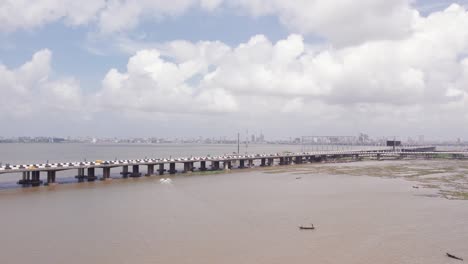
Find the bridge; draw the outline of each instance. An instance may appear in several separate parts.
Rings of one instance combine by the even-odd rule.
[[[162,158],[127,160],[98,160],[91,162],[75,162],[34,164],[6,165],[0,166],[0,174],[13,173],[17,173],[22,175],[21,179],[16,183],[23,186],[35,186],[55,184],[57,172],[69,170],[77,170],[78,174],[75,177],[79,182],[101,180],[109,180],[111,177],[111,169],[121,168],[120,175],[125,178],[130,177],[141,177],[140,166],[146,166],[146,172],[145,176],[162,175],[165,173],[173,174],[177,173],[176,164],[183,165],[182,173],[192,172],[196,170],[195,164],[198,163],[198,171],[232,169],[236,163],[238,169],[251,168],[257,166],[263,167],[267,166],[299,164],[325,161],[329,159],[340,159],[351,158],[357,160],[364,158],[373,158],[377,160],[389,158],[398,158],[415,157],[434,158],[443,156],[447,158],[462,159],[468,158],[468,151],[436,151],[434,147],[429,146],[425,147],[412,147],[402,148],[396,151],[391,148],[380,148],[360,150],[351,150],[321,151],[294,153],[259,154],[245,155],[234,155],[176,158]],[[40,179],[41,173],[46,173],[48,179],[44,182]],[[98,178],[96,172],[97,169],[102,170],[102,176]]]

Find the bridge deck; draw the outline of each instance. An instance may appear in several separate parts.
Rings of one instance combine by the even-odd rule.
[[[381,148],[370,150],[353,150],[331,151],[320,151],[296,153],[254,154],[256,155],[231,155],[182,158],[145,159],[127,160],[112,160],[88,162],[69,162],[61,163],[31,164],[7,165],[0,166],[0,174],[11,173],[29,172],[34,171],[59,171],[75,169],[102,168],[111,168],[127,166],[152,165],[169,164],[173,163],[206,162],[220,162],[246,160],[279,159],[282,158],[313,157],[322,156],[328,157],[333,156],[351,156],[355,155],[364,156],[379,156],[383,157],[387,156],[416,155],[435,155],[440,154],[468,156],[468,151],[417,151],[421,149],[429,149],[433,147],[417,147],[413,148],[407,148],[402,151],[393,151],[388,148]]]

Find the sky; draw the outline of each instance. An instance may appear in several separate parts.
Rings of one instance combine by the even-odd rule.
[[[468,139],[468,0],[294,0],[98,0],[0,0],[0,136],[183,137],[235,136],[237,132],[253,134],[263,132],[267,139],[320,135],[356,135],[362,132],[374,136],[424,137],[438,139]]]

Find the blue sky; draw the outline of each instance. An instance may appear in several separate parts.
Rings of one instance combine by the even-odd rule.
[[[53,64],[57,74],[71,75],[78,76],[86,85],[95,89],[104,74],[112,67],[123,69],[128,61],[129,54],[118,52],[108,40],[91,40],[102,36],[93,37],[96,30],[95,25],[75,26],[66,26],[62,21],[40,26],[37,28],[1,34],[0,61],[10,67],[17,67],[29,59],[33,53],[46,47],[54,52],[54,59]],[[143,21],[139,27],[129,32],[125,32],[125,37],[139,39],[143,38],[148,42],[164,42],[181,39],[194,42],[208,40],[220,40],[227,44],[234,46],[247,41],[251,37],[258,34],[266,35],[270,40],[274,42],[286,37],[292,32],[286,28],[278,21],[278,17],[273,15],[257,17],[253,17],[236,10],[220,10],[214,13],[209,13],[198,8],[193,8],[183,16],[173,17],[159,21]],[[442,0],[419,0],[413,4],[424,14],[446,7],[455,1]],[[324,41],[319,37],[311,34],[305,36],[306,40],[319,42]],[[92,53],[91,47],[99,50],[102,54]],[[456,1],[461,4],[468,3],[468,1]]]
[[[34,52],[44,48],[52,50],[54,54],[53,67],[58,75],[71,75],[79,77],[85,89],[97,89],[102,78],[110,68],[125,69],[130,54],[119,50],[105,37],[97,35],[95,25],[69,27],[65,25],[60,21],[30,30],[21,30],[10,33],[1,34],[2,42],[0,53],[0,62],[11,67],[17,67],[29,59]],[[220,40],[227,44],[234,45],[247,41],[251,37],[257,34],[265,34],[271,41],[276,41],[286,37],[290,34],[278,21],[277,17],[271,16],[254,17],[224,10],[210,14],[194,7],[190,12],[180,17],[166,19],[158,22],[150,21],[145,21],[137,28],[132,31],[119,34],[123,37],[148,42],[165,42],[175,40],[186,40],[194,42],[209,40],[215,41]],[[314,36],[307,36],[314,41]]]
[[[377,126],[363,129],[361,118],[372,120],[377,124],[394,124],[403,119],[406,125],[391,126],[392,133],[410,135],[425,133],[419,127],[435,127],[427,124],[428,120],[414,121],[415,116],[428,114],[427,110],[435,107],[444,109],[444,114],[464,109],[467,91],[462,88],[464,66],[463,60],[468,53],[463,32],[454,35],[462,36],[454,54],[457,58],[454,62],[444,58],[443,63],[460,74],[451,74],[428,64],[440,62],[441,57],[426,61],[418,54],[406,64],[400,61],[389,64],[376,61],[369,62],[368,67],[377,68],[403,76],[402,83],[396,82],[396,86],[406,87],[406,94],[396,88],[378,88],[374,85],[386,80],[381,74],[362,67],[361,81],[344,71],[338,76],[335,67],[319,76],[305,75],[306,70],[327,67],[330,63],[351,62],[352,55],[359,56],[363,48],[382,49],[386,52],[400,52],[417,47],[406,47],[407,41],[417,45],[420,34],[443,36],[445,32],[427,33],[438,29],[436,25],[450,20],[450,16],[464,17],[468,1],[419,1],[399,0],[390,4],[386,1],[358,1],[348,6],[337,1],[300,1],[296,4],[280,0],[238,1],[232,0],[218,1],[176,0],[171,7],[163,1],[102,1],[102,6],[94,7],[93,1],[83,1],[84,11],[76,10],[71,1],[42,1],[24,6],[14,1],[4,0],[0,7],[9,5],[13,9],[0,14],[0,63],[13,78],[11,82],[0,83],[0,91],[9,96],[8,102],[18,108],[14,115],[5,110],[0,120],[17,123],[43,119],[34,114],[41,113],[54,115],[59,111],[58,120],[74,120],[69,128],[57,126],[51,132],[47,126],[38,125],[36,130],[30,130],[26,134],[93,135],[96,119],[102,118],[109,121],[104,129],[99,129],[99,135],[120,136],[153,135],[157,130],[164,136],[174,134],[169,127],[192,129],[205,136],[228,134],[237,129],[265,130],[276,137],[320,133],[335,134],[354,134],[362,130],[377,134],[384,134]],[[292,129],[278,129],[242,110],[248,107],[258,112],[258,118],[263,120],[266,114],[261,110],[274,105],[279,107],[270,109]],[[296,112],[309,112],[312,104],[322,111],[320,117],[323,126],[312,124],[305,126],[293,117]],[[232,130],[224,127],[206,129],[188,120],[203,119],[218,121],[224,117],[234,120]],[[146,130],[151,132],[115,131],[115,122],[145,126],[150,122],[155,123]],[[51,109],[45,106],[29,106],[22,90],[27,90],[31,102],[40,97],[44,105],[55,104],[54,100],[67,99],[63,106]],[[141,104],[129,106],[118,98],[136,95],[134,83],[143,84],[151,89],[130,99]],[[33,73],[24,74],[18,69],[33,59],[33,55],[43,50]],[[175,103],[153,108],[146,95],[155,97],[164,96]],[[279,54],[279,60],[259,61],[254,57],[264,51]],[[191,101],[205,106],[183,109],[184,103],[176,99],[182,96],[193,97]],[[462,133],[468,130],[440,114],[436,117]],[[5,136],[24,133],[24,126],[12,124],[5,132]],[[376,115],[398,105],[402,113]],[[270,85],[258,76],[266,76],[275,88],[263,89],[260,85]],[[135,71],[126,69],[130,61],[139,61]],[[104,96],[115,99],[109,105],[100,101]],[[443,134],[452,137],[459,136],[451,129]],[[261,65],[248,72],[240,71],[252,65]],[[373,83],[365,81],[368,75],[377,76]],[[30,75],[38,76],[33,83],[24,79]],[[151,78],[136,76],[143,69]],[[452,4],[457,4],[453,12],[444,11]],[[294,83],[291,93],[283,84]],[[160,77],[168,72],[176,75],[171,78]],[[119,21],[124,21],[118,29],[111,26]],[[188,74],[181,65],[192,65]],[[42,9],[51,11],[43,14],[33,11]],[[148,69],[159,69],[166,66],[170,68],[152,72]],[[260,34],[266,39],[251,40]],[[188,126],[172,121],[175,117]],[[48,67],[50,71],[39,73],[40,69]],[[177,131],[181,137],[190,133]],[[185,44],[181,47],[177,40],[184,40]],[[331,61],[323,59],[327,54],[331,56]],[[246,53],[239,49],[247,44]],[[15,11],[30,14],[18,16]],[[418,19],[413,14],[417,10],[420,14]],[[384,48],[383,42],[393,43]],[[251,73],[259,68],[263,72]],[[202,43],[212,43],[206,48]],[[349,91],[349,86],[359,90]],[[163,85],[175,86],[175,90]],[[242,56],[249,56],[247,62]]]

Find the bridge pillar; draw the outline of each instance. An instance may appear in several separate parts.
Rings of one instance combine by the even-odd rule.
[[[189,162],[184,162],[183,165],[184,165],[184,169],[183,173],[187,173],[187,172],[191,171],[191,165],[190,167],[191,163]]]
[[[174,174],[178,171],[175,169],[175,165],[177,165],[173,162],[172,161],[169,165],[169,172],[170,174]]]
[[[27,172],[23,172],[22,175],[22,179],[17,182],[17,184],[22,185],[24,187],[25,187],[31,184],[31,174],[28,170]]]
[[[160,163],[159,166],[159,170],[158,168],[159,175],[163,175],[165,170],[164,167],[164,163]]]
[[[200,161],[200,166],[199,170],[202,171],[206,171],[207,170],[206,165],[206,161]]]
[[[43,183],[40,179],[40,171],[33,171],[32,174],[32,179],[31,183],[33,187],[36,187],[42,184]]]
[[[128,165],[124,165],[122,168],[122,172],[119,174],[121,174],[123,178],[127,178],[129,175],[130,174],[129,171]]]
[[[146,176],[150,176],[154,175],[154,164],[150,164],[148,165],[147,166],[147,172]]]
[[[23,173],[22,171],[22,180],[19,181],[18,184],[23,184],[27,182],[28,178],[28,176],[27,176],[29,172],[24,171]]]
[[[285,158],[284,157],[280,157],[279,160],[279,165],[285,165]]]
[[[381,154],[379,153],[377,153],[377,160],[381,160]]]
[[[212,162],[211,166],[213,170],[219,170],[220,168],[220,161],[212,161]]]
[[[85,169],[83,168],[78,168],[78,175],[74,177],[80,182],[84,181],[84,180],[86,177],[85,173]]]
[[[108,167],[104,167],[103,170],[103,176],[102,180],[106,180],[110,179],[110,169],[112,168]]]
[[[130,177],[140,177],[141,175],[141,173],[139,171],[139,165],[133,165],[132,168],[132,175],[131,173]]]
[[[225,170],[229,170],[231,168],[231,164],[230,163],[232,162],[228,161],[223,161],[223,169]]]
[[[56,171],[47,171],[47,185],[55,183],[56,173]]]
[[[274,164],[274,159],[272,158],[268,158],[267,163],[268,166],[273,166]]]
[[[89,181],[93,181],[97,179],[97,177],[95,175],[95,168],[88,168],[87,172],[88,170],[88,174],[87,179]]]
[[[294,157],[294,163],[297,164],[302,164],[302,156],[298,156]]]
[[[265,158],[261,158],[261,165],[260,166],[262,167],[266,166],[266,159]]]
[[[244,167],[245,169],[245,160],[241,160],[243,159],[239,160],[239,168],[243,169]]]
[[[253,159],[249,159],[248,162],[248,167],[250,168],[254,167],[254,164]]]

